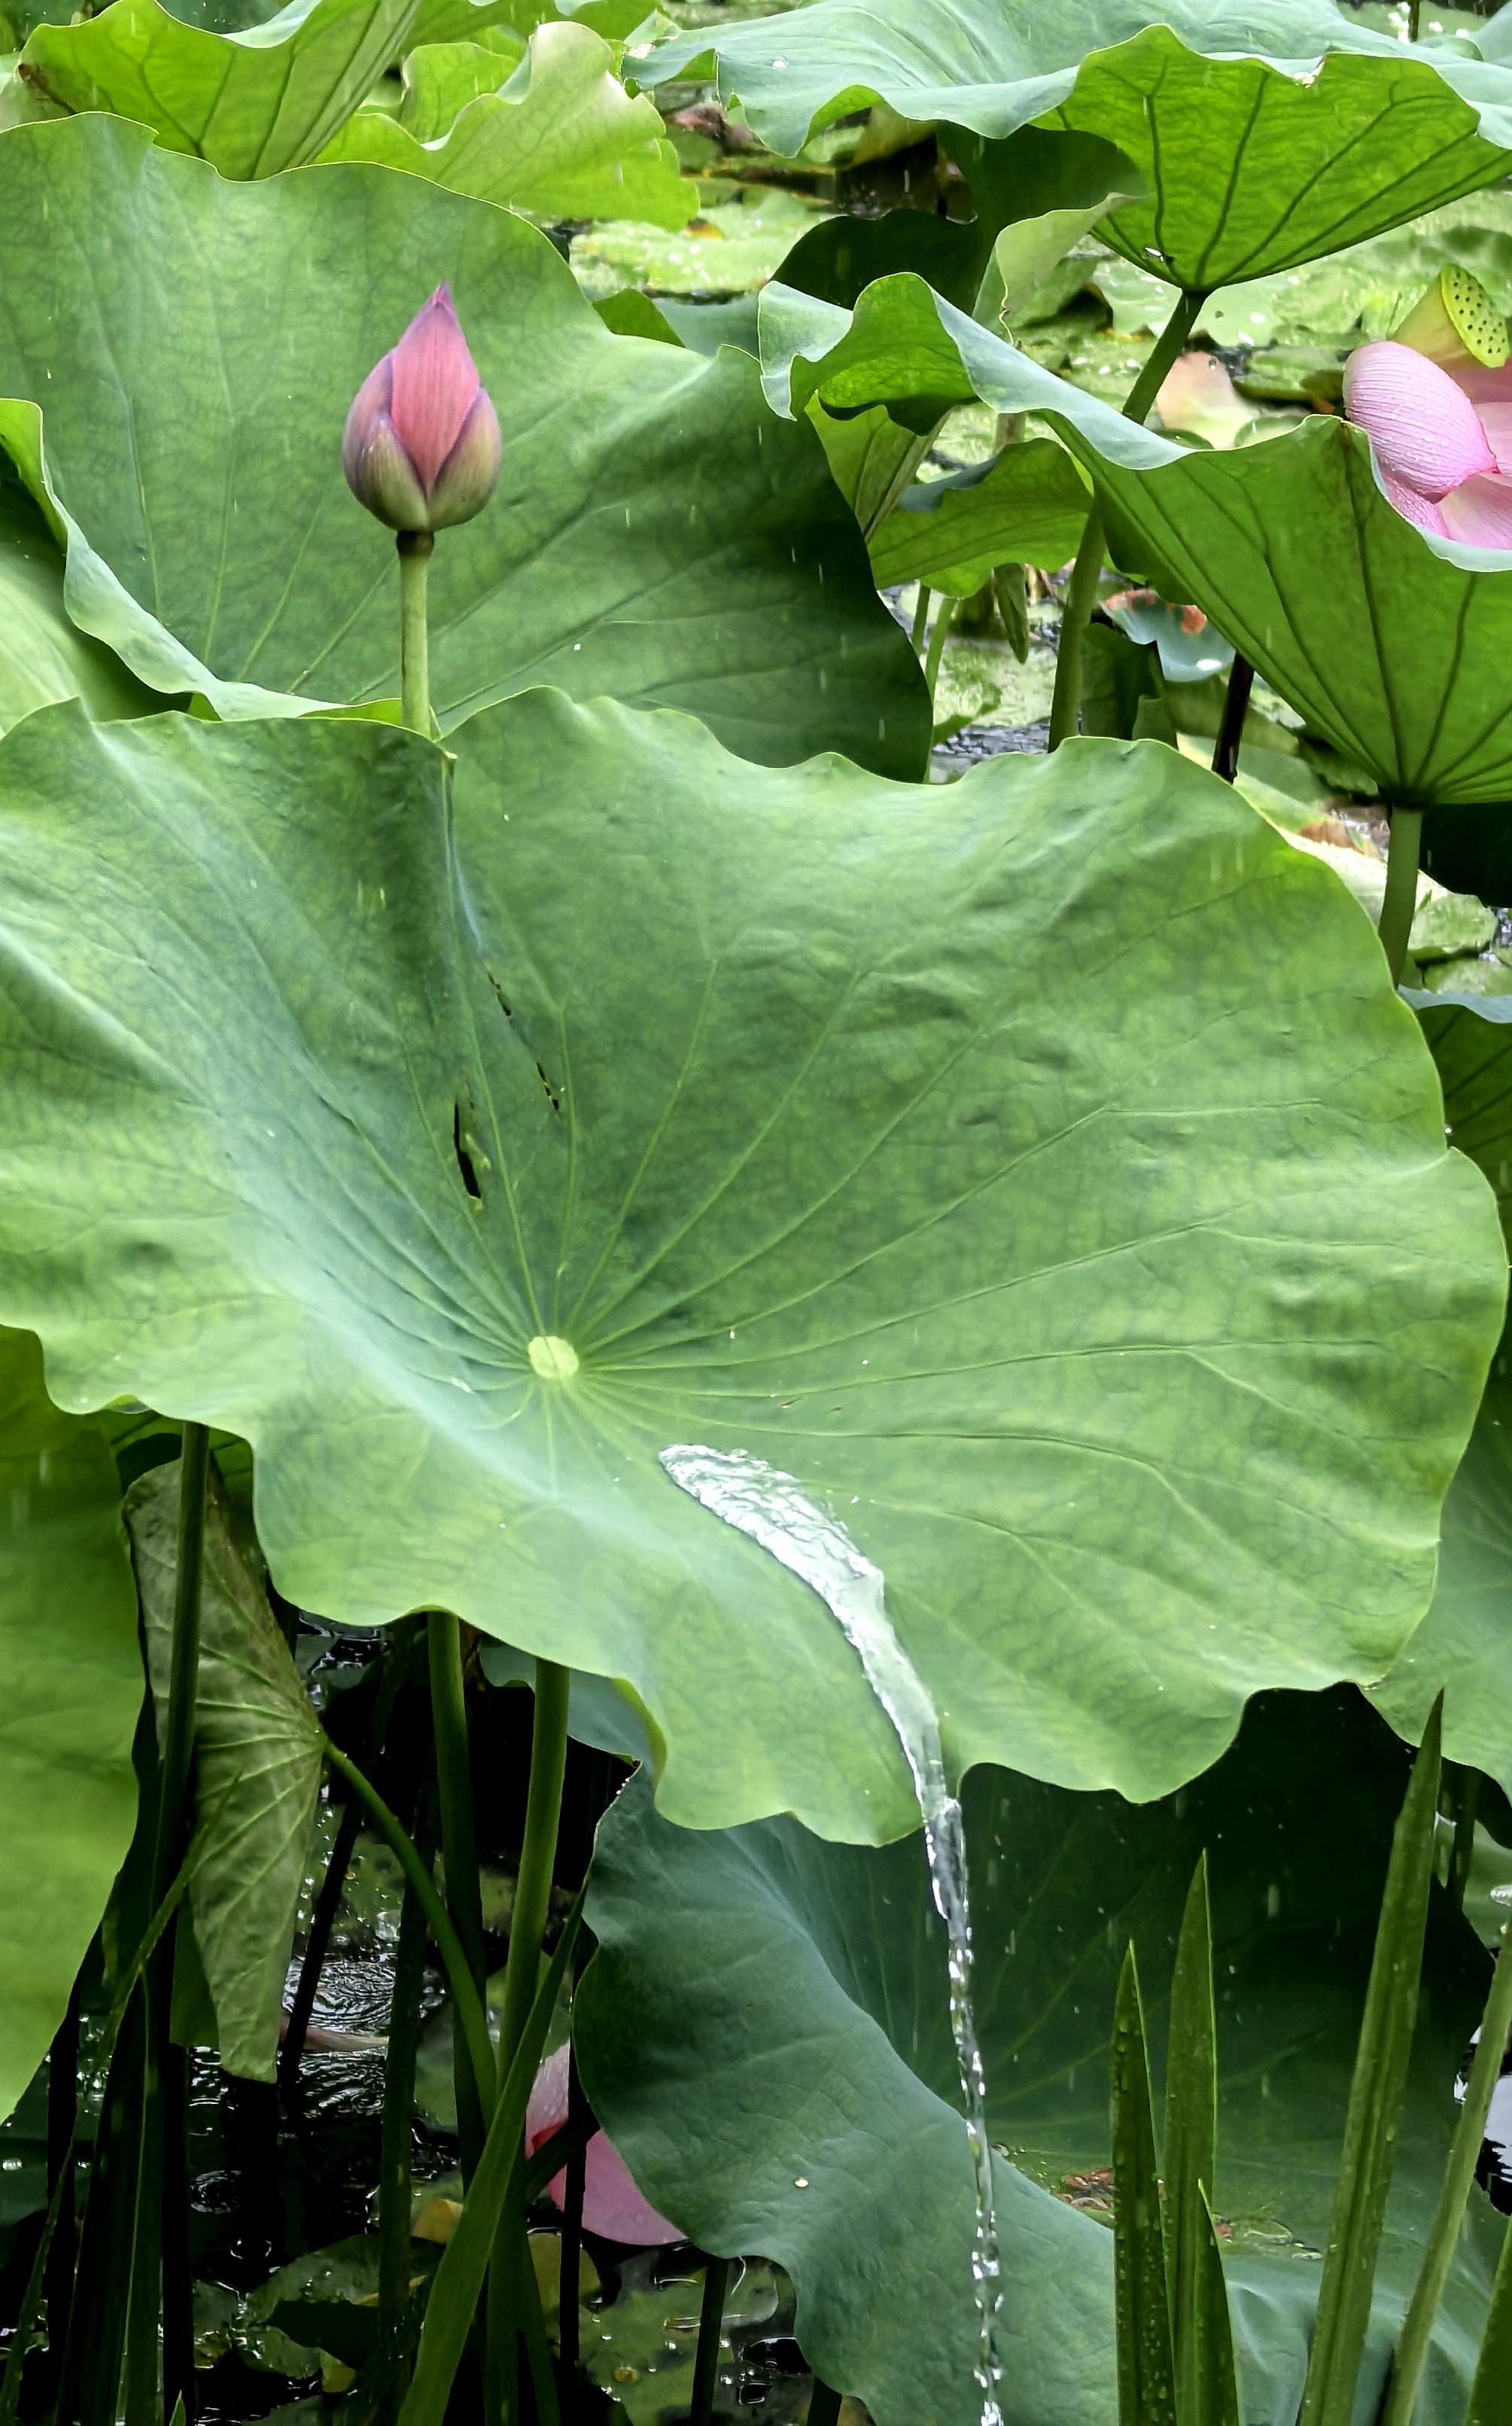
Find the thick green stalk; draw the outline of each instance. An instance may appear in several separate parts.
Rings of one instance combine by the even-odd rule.
[[[491,2109],[493,2083],[492,2052],[482,2002],[475,1988],[461,1943],[433,1880],[406,1831],[381,1796],[346,1755],[327,1739],[325,1755],[365,1806],[378,1831],[394,1852],[416,1895],[442,1958],[485,2103]]]
[[[815,2376],[804,2426],[837,2426],[843,2396]]]
[[[187,2064],[170,2037],[177,1915],[156,1949],[145,1978],[148,2032],[145,2118],[138,2177],[126,2358],[126,2417],[129,2426],[153,2426],[158,2414],[160,2318],[162,2398],[169,2410],[179,2397],[191,2416],[194,2402],[192,2294],[188,2277]],[[152,1901],[160,1904],[182,1863],[189,1835],[200,1649],[201,1608],[209,1451],[208,1429],[188,1421],[183,1426],[169,1696],[160,1759],[160,1798],[154,1844]]]
[[[1094,606],[1104,550],[1104,533],[1102,513],[1095,505],[1087,515],[1062,605],[1047,748],[1053,752],[1078,731],[1082,687],[1083,639]]]
[[[1504,1930],[1482,2021],[1479,2038],[1437,2207],[1393,2363],[1381,2426],[1409,2426],[1433,2328],[1454,2257],[1484,2137],[1486,2122],[1512,2028],[1512,1930]]]
[[[379,2330],[385,2363],[382,2415],[393,2417],[402,2397],[401,2332],[410,2299],[412,2145],[415,2063],[420,2033],[426,1929],[425,1913],[412,1883],[407,1879],[401,1913],[386,2050],[381,2117],[378,2217]],[[423,1864],[434,1859],[435,1829],[427,1790],[416,1820],[416,1853]]]
[[[921,655],[924,646],[927,623],[931,591],[928,586],[921,581],[918,587],[915,609],[910,631],[910,642],[916,655]]]
[[[940,668],[945,644],[962,602],[954,597],[941,597],[931,634],[925,662],[925,673],[931,699],[932,713]]]
[[[707,2258],[700,2308],[700,2316],[690,2403],[688,2426],[711,2426],[714,2397],[716,2385],[722,2323],[731,2269],[729,2259],[712,2256]]]
[[[76,2234],[75,2229],[77,2172],[75,2147],[78,2114],[78,2065],[80,2014],[79,1983],[75,1980],[63,2023],[54,2038],[48,2060],[48,2167],[50,2217],[66,2219],[62,2234],[55,2240],[52,2228],[45,2235],[51,2248],[42,2252],[49,2350],[49,2399],[56,2400],[72,2299]]]
[[[428,676],[427,572],[434,541],[429,532],[399,532],[396,542],[399,562],[401,708],[403,724],[428,736],[431,731]]]
[[[1423,812],[1395,806],[1391,810],[1389,849],[1385,892],[1378,925],[1378,934],[1393,985],[1400,984],[1415,912]]]
[[[1083,637],[1094,606],[1105,543],[1101,511],[1094,504],[1085,526],[1063,604],[1048,744],[1052,752],[1077,732],[1081,702]],[[1143,425],[1166,375],[1184,346],[1207,296],[1203,291],[1184,291],[1122,408],[1125,416]]]
[[[435,1609],[426,1616],[426,1632],[447,1905],[466,1955],[480,1999],[486,1993],[485,1945],[472,1785],[470,1749],[458,1620],[452,1612]],[[482,2148],[485,2127],[483,2110],[462,2032],[454,2032],[454,2073],[463,2181],[470,2182]]]
[[[1428,1900],[1433,1875],[1434,1831],[1440,1786],[1442,1694],[1432,1710],[1396,1823],[1350,2092],[1342,2157],[1320,2283],[1317,2309],[1300,2414],[1300,2426],[1349,2426],[1369,2320],[1376,2262],[1391,2175],[1415,2021]]]
[[[538,1658],[530,1775],[523,1846],[511,1917],[498,2053],[498,2078],[507,2075],[534,2001],[553,1876],[566,1759],[569,1670]]]
[[[566,1757],[569,1671],[538,1658],[530,1771],[523,1838],[510,1921],[497,2062],[500,2082],[510,2073],[535,1998],[555,1862]],[[507,2408],[512,2420],[518,2402],[519,2328],[523,2293],[518,2271],[529,2262],[523,2235],[507,2218],[490,2270],[485,2370],[486,2402],[491,2418]]]
[[[1229,784],[1234,783],[1238,768],[1238,756],[1255,675],[1254,667],[1236,652],[1226,688],[1225,703],[1212,762],[1213,771]]]

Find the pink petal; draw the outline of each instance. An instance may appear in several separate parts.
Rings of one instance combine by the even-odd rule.
[[[1382,484],[1390,502],[1404,518],[1421,529],[1444,537],[1449,535],[1441,506],[1427,500],[1382,469]]]
[[[433,531],[471,519],[487,501],[496,484],[501,460],[501,438],[496,413],[488,393],[479,386],[458,434],[431,488],[427,526]]]
[[[415,316],[389,358],[392,367],[391,420],[412,461],[427,496],[458,437],[481,383],[452,304],[447,284],[442,284]]]
[[[1486,548],[1512,551],[1512,475],[1496,472],[1473,477],[1443,499],[1442,513],[1448,535],[1462,543]]]
[[[641,2196],[625,2164],[602,2129],[590,2138],[585,2158],[584,2227],[607,2239],[640,2246],[666,2245],[686,2237],[653,2209]],[[570,2052],[565,2046],[543,2062],[532,2090],[525,2120],[525,2145],[527,2156],[567,2119]],[[552,2181],[548,2193],[558,2209],[565,2206],[565,2170]]]
[[[1348,417],[1370,435],[1380,470],[1424,496],[1437,500],[1470,477],[1495,470],[1495,461],[1473,403],[1445,370],[1413,349],[1388,340],[1365,344],[1351,355],[1344,371],[1344,401]]]

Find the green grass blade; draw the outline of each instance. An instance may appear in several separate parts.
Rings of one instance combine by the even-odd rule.
[[[1166,2289],[1173,2347],[1176,2409],[1182,2426],[1198,2426],[1197,2369],[1200,2328],[1195,2311],[1204,2282],[1204,2258],[1211,2229],[1204,2195],[1212,2193],[1216,2127],[1215,2030],[1206,1856],[1204,1852],[1194,1874],[1183,1916],[1172,1981],[1166,2061],[1163,2157],[1163,2219]]]
[[[1392,2368],[1381,2426],[1409,2426],[1433,2328],[1455,2254],[1484,2137],[1486,2123],[1512,2024],[1512,1928],[1504,1931],[1482,2020],[1479,2040],[1445,2170],[1442,2186]]]
[[[1299,2426],[1350,2426],[1359,2361],[1363,2349],[1415,2021],[1432,1864],[1440,1765],[1441,1694],[1431,1713],[1394,1832],[1347,2112],[1343,2147],[1319,2291],[1317,2312]]]
[[[1195,2236],[1194,2262],[1195,2275],[1191,2312],[1192,2354],[1189,2372],[1192,2426],[1239,2426],[1239,2409],[1231,2312],[1220,2247],[1206,2197],[1201,2199],[1201,2226]]]
[[[399,2426],[442,2426],[453,2382],[478,2305],[501,2219],[520,2161],[525,2111],[549,2024],[582,1915],[580,1894],[535,1997],[513,2060],[491,2115],[482,2155],[454,2232],[437,2270],[417,2352],[414,2374],[400,2413]]]
[[[1464,2426],[1512,2426],[1512,2224],[1504,2236],[1476,2369],[1464,2419]]]
[[[1142,2009],[1134,1953],[1131,1944],[1124,1960],[1116,2001],[1112,2047],[1111,2107],[1115,2209],[1115,2264],[1119,2426],[1176,2426],[1172,2358],[1151,2100]]]

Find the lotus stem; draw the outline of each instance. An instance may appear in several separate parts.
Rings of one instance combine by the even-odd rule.
[[[1050,752],[1077,732],[1081,703],[1083,638],[1096,602],[1097,582],[1102,568],[1105,536],[1101,509],[1094,504],[1087,517],[1064,598],[1048,742]],[[1183,291],[1122,408],[1124,415],[1142,426],[1168,372],[1183,347],[1206,298],[1206,290]]]
[[[1390,817],[1390,838],[1385,889],[1377,933],[1385,954],[1393,988],[1401,982],[1415,912],[1423,811],[1392,806]]]
[[[1457,2244],[1490,2106],[1512,2026],[1512,1927],[1504,1930],[1465,2096],[1456,2124],[1437,2207],[1393,2363],[1380,2426],[1409,2426],[1434,2324]]]
[[[1231,785],[1236,778],[1238,755],[1255,674],[1254,667],[1236,651],[1233,660],[1225,697],[1225,704],[1212,763],[1213,771]]]
[[[687,2426],[710,2426],[717,2372],[722,2321],[731,2269],[729,2259],[710,2256],[707,2260],[700,2310],[700,2318]]]
[[[531,1763],[524,1833],[510,1924],[498,2055],[498,2079],[507,2077],[535,1997],[541,1942],[547,1919],[560,1812],[566,1761],[569,1670],[537,1658]]]
[[[842,2394],[823,2382],[814,2375],[805,2426],[837,2426],[843,2398]]]
[[[1087,516],[1063,602],[1047,748],[1053,752],[1078,731],[1082,686],[1082,640],[1092,612],[1104,548],[1104,532],[1101,511],[1094,506]]]
[[[426,1619],[447,1904],[481,1999],[486,1990],[485,1949],[459,1624],[454,1613],[434,1609]],[[454,2071],[463,2185],[470,2182],[483,2147],[484,2112],[461,2030],[454,2032]]]
[[[910,643],[916,655],[923,655],[931,591],[927,584],[920,581],[910,632]]]
[[[399,562],[401,705],[402,720],[407,727],[429,736],[431,730],[428,668],[427,580],[429,559],[434,542],[430,532],[400,531],[396,542]]]
[[[941,598],[930,638],[925,666],[925,680],[930,695],[932,716],[940,667],[945,643],[962,602],[957,598]]]

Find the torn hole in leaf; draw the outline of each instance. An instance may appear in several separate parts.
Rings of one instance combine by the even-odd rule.
[[[547,1097],[555,1112],[560,1115],[560,1104],[558,1092],[555,1090],[542,1065],[538,1061],[536,1065],[539,1076]]]
[[[471,1155],[465,1142],[462,1123],[462,1105],[458,1100],[454,1107],[454,1150],[458,1170],[464,1186],[470,1197],[480,1202],[482,1193]]]

